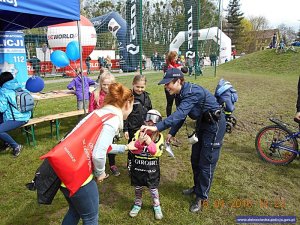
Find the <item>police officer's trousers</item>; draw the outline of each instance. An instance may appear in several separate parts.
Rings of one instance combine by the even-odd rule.
[[[192,146],[191,162],[193,171],[194,179],[194,191],[197,197],[203,200],[209,199],[208,198],[209,191],[212,183],[214,171],[218,160],[225,133],[226,127],[226,122],[223,112],[219,121],[214,121],[210,123],[207,122],[197,121],[197,130],[198,142],[193,145]]]

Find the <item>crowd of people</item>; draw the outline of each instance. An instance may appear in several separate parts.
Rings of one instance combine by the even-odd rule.
[[[166,116],[163,120],[160,111],[153,109],[150,94],[146,92],[147,78],[142,75],[135,75],[132,82],[132,90],[115,81],[115,77],[106,69],[102,70],[96,82],[83,75],[85,91],[82,97],[82,77],[78,75],[68,84],[67,89],[74,89],[77,97],[77,109],[88,108],[89,114],[78,123],[83,123],[94,114],[101,116],[110,113],[116,115],[105,122],[94,146],[92,155],[93,167],[93,172],[74,195],[70,196],[69,190],[62,184],[61,190],[69,204],[69,208],[61,224],[77,224],[81,218],[84,224],[98,224],[99,214],[99,195],[97,182],[103,182],[108,176],[105,167],[107,157],[109,160],[109,168],[114,176],[119,176],[120,172],[115,161],[116,154],[128,152],[128,158],[127,165],[131,183],[134,188],[134,196],[133,205],[129,211],[129,216],[137,217],[142,207],[143,197],[143,191],[145,187],[149,190],[152,201],[155,220],[163,220],[163,215],[158,188],[160,181],[160,164],[159,157],[163,154],[164,144],[176,143],[176,135],[183,125],[187,117],[195,121],[196,127],[195,131],[198,139],[191,147],[191,166],[193,173],[193,185],[182,190],[182,194],[194,197],[189,208],[190,212],[195,213],[201,211],[204,203],[208,200],[214,174],[219,158],[226,127],[225,116],[213,94],[203,87],[186,81],[184,75],[190,72],[178,62],[178,53],[170,51],[167,55],[163,78],[157,85],[164,85],[167,102],[166,107]],[[31,112],[21,113],[9,104],[15,104],[15,90],[19,85],[11,73],[5,72],[0,75],[0,110],[1,114],[0,133],[0,138],[7,146],[13,148],[13,156],[19,156],[22,147],[6,132],[26,124],[31,116]],[[295,118],[300,120],[300,76],[299,78],[298,89],[297,111]],[[114,138],[123,132],[128,144],[117,144]],[[164,138],[161,132],[168,129],[168,135]],[[95,89],[90,93],[88,88],[92,85],[96,85]],[[175,100],[176,109],[172,112],[172,106]]]
[[[142,207],[142,195],[144,187],[148,188],[153,204],[154,217],[158,220],[163,219],[163,211],[161,206],[158,188],[160,181],[160,165],[159,158],[162,154],[164,149],[164,143],[176,143],[176,134],[188,116],[196,121],[199,141],[192,146],[191,164],[193,169],[194,185],[182,192],[189,195],[196,194],[190,209],[191,213],[201,211],[201,206],[208,198],[209,191],[225,133],[225,122],[224,117],[216,100],[210,92],[202,87],[185,81],[184,74],[189,72],[188,68],[184,67],[176,52],[170,52],[167,56],[163,79],[158,83],[164,85],[167,102],[166,112],[168,118],[162,119],[161,113],[153,108],[149,93],[146,90],[147,78],[142,75],[135,75],[132,82],[132,90],[117,82],[109,70],[101,68],[101,73],[96,82],[86,76],[77,75],[67,86],[69,90],[74,90],[77,97],[77,109],[88,108],[89,114],[78,123],[84,123],[91,115],[96,114],[100,116],[110,112],[117,115],[104,123],[103,128],[94,146],[92,157],[94,169],[91,175],[74,195],[70,196],[69,190],[62,184],[61,190],[70,206],[61,224],[77,224],[81,218],[84,224],[98,224],[99,214],[98,210],[99,198],[96,182],[103,182],[108,176],[105,167],[107,156],[109,163],[109,168],[112,174],[116,176],[121,175],[115,161],[116,154],[123,153],[128,150],[128,172],[134,191],[134,198],[133,205],[129,212],[130,217],[137,217]],[[3,136],[7,135],[2,132],[0,138],[4,140],[15,150],[21,146]],[[124,134],[124,138],[129,142],[126,144],[116,144],[115,139],[122,130]],[[16,123],[15,127],[25,124],[30,119],[30,112],[22,121],[10,121],[10,123]],[[8,79],[0,82],[1,91],[7,88]],[[169,128],[169,133],[165,140],[161,132]],[[175,99],[176,109],[172,114],[172,106]],[[9,111],[0,109],[6,117]],[[91,93],[90,86],[97,86]],[[84,95],[82,89],[82,78],[84,83]],[[110,153],[106,153],[110,146]],[[5,78],[3,73],[0,78]],[[4,121],[8,120],[4,116]]]
[[[167,102],[166,110],[167,118],[163,119],[160,112],[152,108],[152,103],[149,94],[146,90],[147,78],[142,75],[135,75],[132,82],[132,91],[117,82],[109,71],[105,70],[99,75],[97,87],[89,96],[89,113],[99,113],[112,108],[123,113],[123,119],[112,127],[111,123],[104,123],[103,130],[99,136],[93,152],[94,172],[97,181],[101,182],[108,177],[105,171],[105,157],[109,158],[109,168],[114,176],[121,175],[115,164],[115,155],[129,150],[127,165],[131,183],[134,188],[134,203],[128,214],[132,217],[137,217],[142,207],[142,195],[144,187],[148,188],[153,204],[154,217],[158,220],[163,219],[163,211],[161,206],[158,188],[160,179],[160,167],[159,158],[163,152],[165,142],[169,144],[178,142],[175,136],[188,116],[196,122],[196,132],[199,140],[192,145],[191,164],[193,172],[194,184],[181,192],[185,195],[194,195],[195,197],[190,207],[190,211],[194,213],[200,211],[204,202],[208,199],[214,173],[219,157],[225,131],[225,117],[213,95],[205,88],[185,81],[184,75],[189,70],[178,63],[178,56],[176,52],[169,52],[164,70],[164,77],[158,84],[164,85]],[[82,212],[76,205],[85,205],[84,202],[91,197],[84,197],[72,205],[72,197],[68,197],[68,190],[63,190],[69,204],[69,210],[65,217],[64,221],[72,221],[69,217],[74,216],[73,221],[78,221],[80,217],[84,222],[92,218],[86,218],[85,210],[93,211],[93,221],[97,221],[98,215],[95,208],[86,207]],[[129,144],[114,144],[114,138],[122,129],[125,138]],[[166,139],[162,135],[161,131],[169,129]],[[172,114],[172,106],[175,99],[176,109]],[[108,155],[105,151],[110,144],[111,148]],[[87,91],[91,83],[86,82]],[[121,96],[130,91],[131,95]],[[95,194],[95,190],[90,192]]]

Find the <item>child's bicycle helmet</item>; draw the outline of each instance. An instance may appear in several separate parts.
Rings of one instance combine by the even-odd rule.
[[[145,120],[146,122],[151,121],[155,124],[161,121],[162,121],[162,117],[160,113],[156,110],[154,109],[152,109],[148,111],[146,115]]]

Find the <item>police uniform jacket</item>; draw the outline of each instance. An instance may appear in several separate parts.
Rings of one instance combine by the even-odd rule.
[[[196,120],[201,119],[204,113],[208,111],[215,111],[221,108],[220,107],[215,98],[208,90],[198,85],[188,82],[184,82],[181,89],[179,94],[177,96],[177,110],[164,120],[156,124],[158,131],[162,131],[170,127],[169,135],[175,136],[178,130],[179,130],[188,115],[191,119]]]

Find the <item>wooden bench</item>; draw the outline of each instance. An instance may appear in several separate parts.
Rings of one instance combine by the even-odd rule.
[[[37,124],[49,121],[50,123],[51,137],[53,137],[53,124],[55,124],[55,135],[58,141],[59,137],[60,119],[72,117],[77,116],[84,115],[84,110],[78,110],[74,111],[66,112],[56,114],[39,117],[30,119],[28,122],[21,127],[24,132],[25,131],[27,144],[31,145],[30,144],[32,140],[33,146],[37,145],[36,144],[35,131],[35,127]]]

